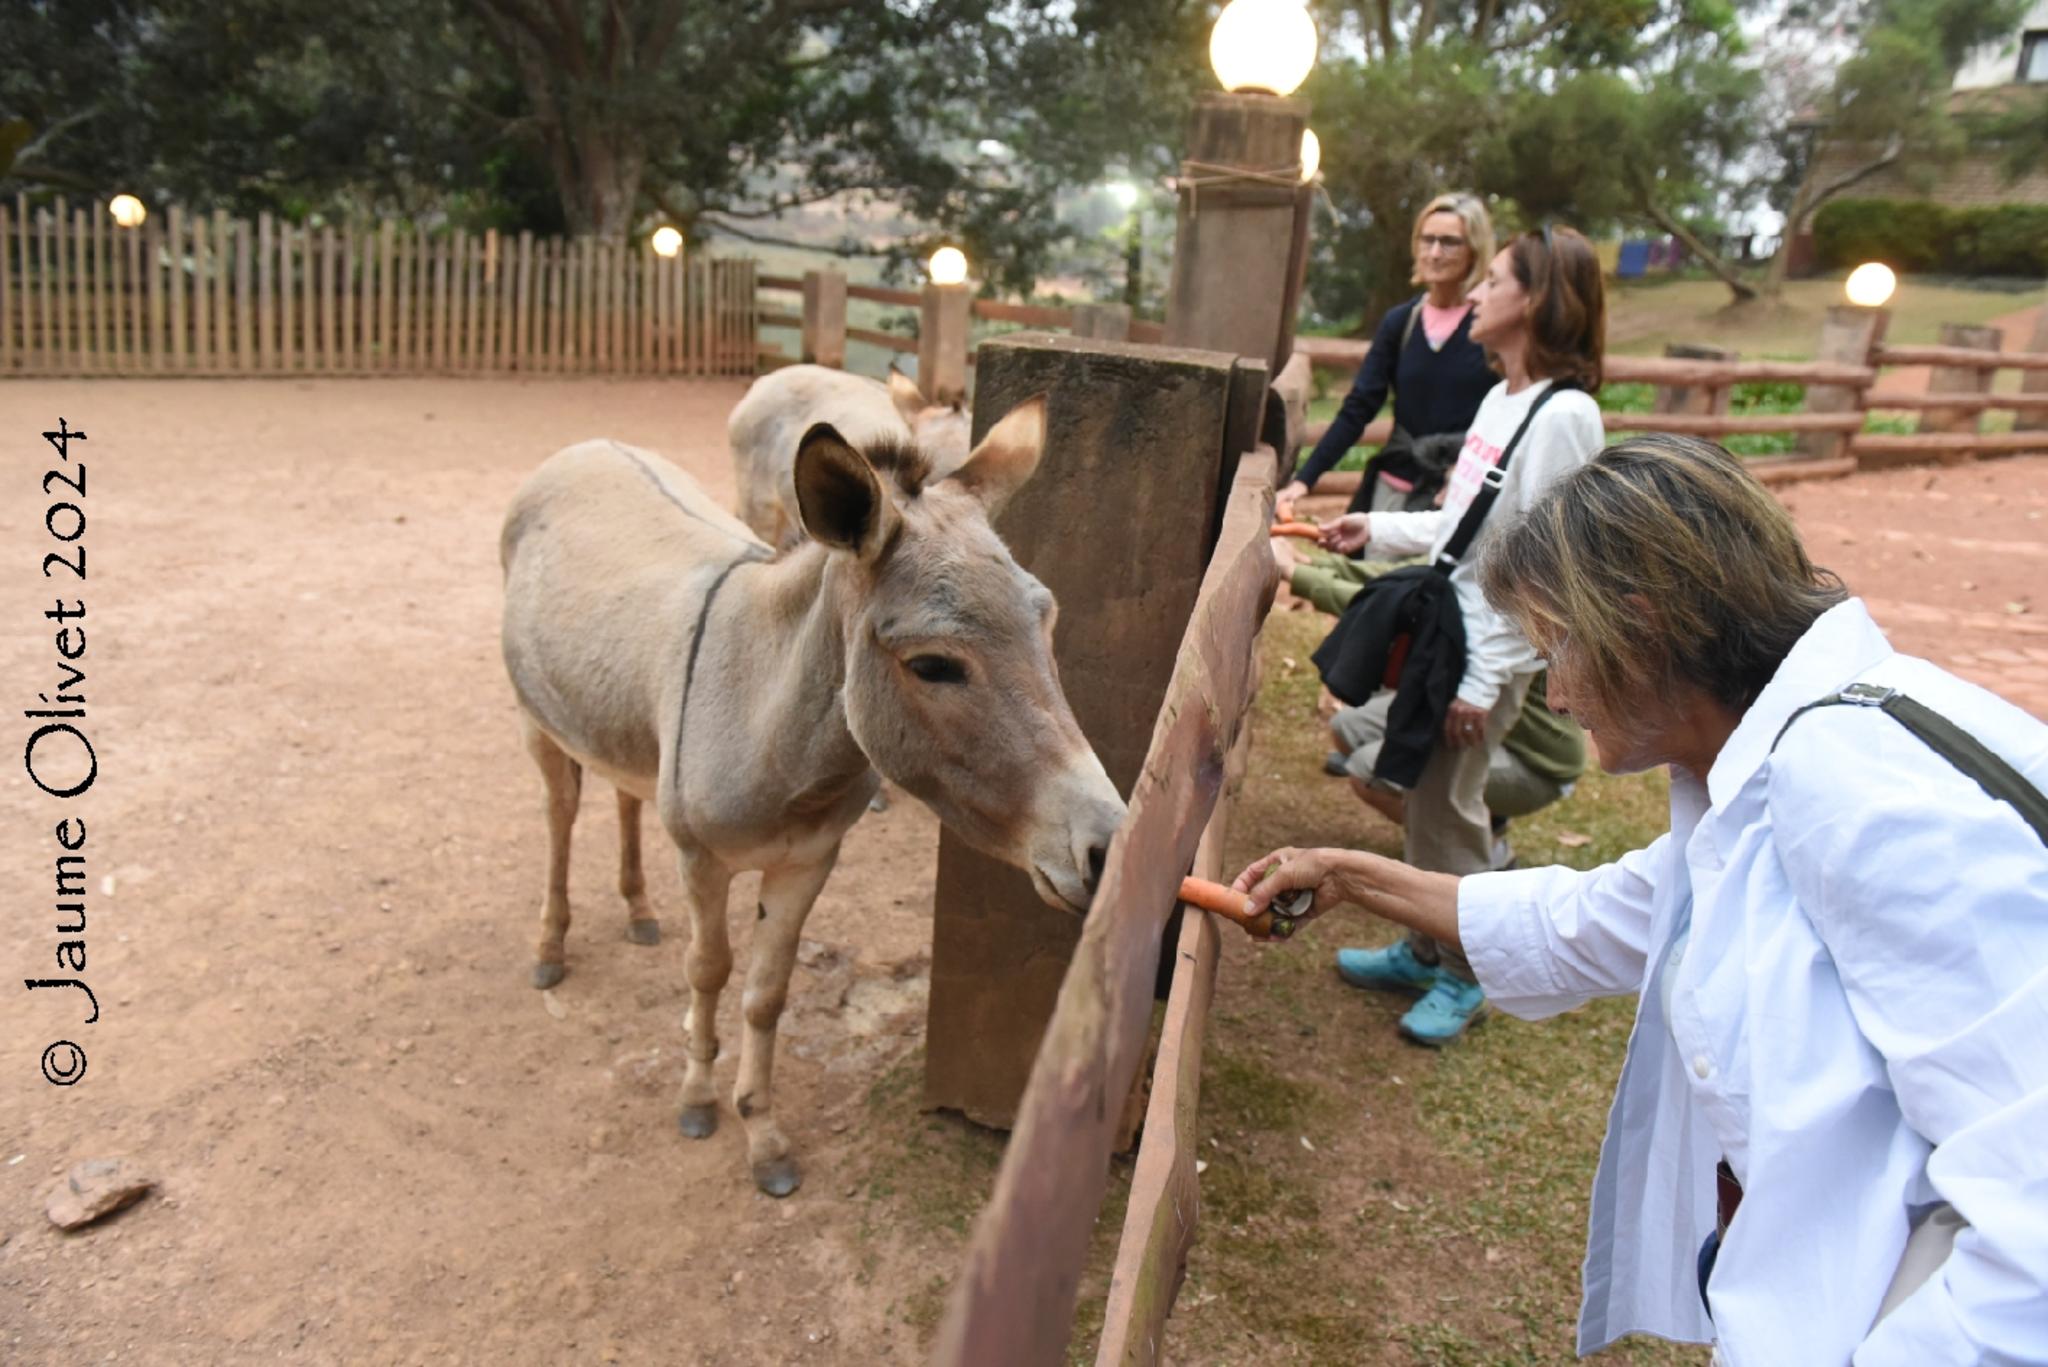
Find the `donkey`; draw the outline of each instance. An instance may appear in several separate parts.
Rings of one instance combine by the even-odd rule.
[[[677,848],[692,934],[684,962],[691,991],[679,1127],[694,1139],[716,1130],[717,1003],[733,965],[725,913],[730,879],[748,869],[764,875],[743,1000],[745,1027],[733,1104],[746,1129],[752,1176],[761,1190],[779,1198],[797,1189],[801,1174],[771,1105],[774,1039],[805,918],[882,774],[925,802],[968,843],[1026,870],[1042,898],[1056,908],[1085,911],[1124,806],[1069,710],[1053,662],[1054,597],[1010,556],[989,518],[1034,471],[1043,446],[1043,398],[1010,412],[952,475],[936,481],[918,448],[885,437],[857,450],[828,423],[811,427],[795,450],[793,492],[805,539],[775,555],[683,473],[651,453],[604,440],[573,445],[547,460],[514,498],[500,537],[506,596],[501,643],[529,749],[545,780],[550,854],[532,984],[546,989],[564,977],[569,843],[585,768],[617,787],[629,939],[654,945],[660,929],[646,898],[638,835],[641,803],[651,801]]]
[[[798,534],[794,482],[794,461],[799,439],[817,422],[828,422],[855,446],[883,437],[919,445],[930,463],[930,479],[944,478],[968,458],[969,418],[960,405],[929,405],[915,383],[892,367],[886,383],[827,367],[796,364],[758,378],[729,416],[728,434],[742,519],[771,546],[784,547]]]

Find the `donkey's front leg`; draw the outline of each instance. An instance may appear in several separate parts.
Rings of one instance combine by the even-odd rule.
[[[777,1028],[785,1004],[802,928],[837,858],[837,848],[816,864],[775,869],[764,874],[758,920],[750,951],[750,963],[743,1000],[745,1025],[734,1104],[747,1130],[749,1162],[758,1187],[773,1197],[786,1197],[800,1186],[801,1172],[773,1112],[772,1078]]]
[[[690,1138],[705,1138],[714,1133],[717,1125],[716,1093],[712,1070],[719,1051],[716,1020],[719,997],[732,969],[732,956],[725,913],[731,874],[712,854],[681,845],[680,864],[692,935],[685,957],[685,970],[691,989],[691,1002],[685,1022],[687,1065],[681,1091],[680,1130]]]

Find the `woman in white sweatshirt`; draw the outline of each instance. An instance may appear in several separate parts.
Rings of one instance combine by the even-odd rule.
[[[1451,575],[1463,619],[1467,653],[1465,672],[1429,760],[1406,800],[1405,861],[1418,869],[1459,875],[1490,871],[1494,843],[1484,793],[1490,760],[1520,713],[1526,692],[1543,661],[1512,622],[1488,605],[1478,586],[1475,569],[1495,529],[1512,521],[1554,483],[1599,452],[1605,432],[1594,395],[1601,384],[1606,312],[1600,266],[1590,243],[1572,228],[1546,228],[1521,234],[1495,255],[1473,297],[1470,337],[1485,346],[1504,378],[1481,402],[1438,510],[1349,515],[1328,526],[1322,539],[1326,548],[1355,556],[1366,548],[1383,557],[1440,552],[1518,431],[1522,430],[1488,520]],[[1432,1047],[1455,1040],[1484,1007],[1484,995],[1461,951],[1418,932],[1383,950],[1339,950],[1338,973],[1356,986],[1419,991],[1423,996],[1400,1022],[1404,1036]],[[1384,725],[1385,709],[1370,701],[1352,721],[1352,736],[1376,714]],[[1361,798],[1371,803],[1368,785],[1353,777]]]

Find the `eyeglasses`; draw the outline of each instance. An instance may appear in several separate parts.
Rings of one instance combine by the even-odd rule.
[[[1418,236],[1418,245],[1423,250],[1435,249],[1448,253],[1464,249],[1468,244],[1466,239],[1460,236],[1438,235],[1425,233]]]

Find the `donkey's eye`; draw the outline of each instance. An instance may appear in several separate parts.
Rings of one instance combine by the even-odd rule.
[[[924,682],[935,684],[965,684],[967,676],[965,666],[958,660],[938,655],[926,654],[913,657],[907,661],[907,666],[914,675]]]

